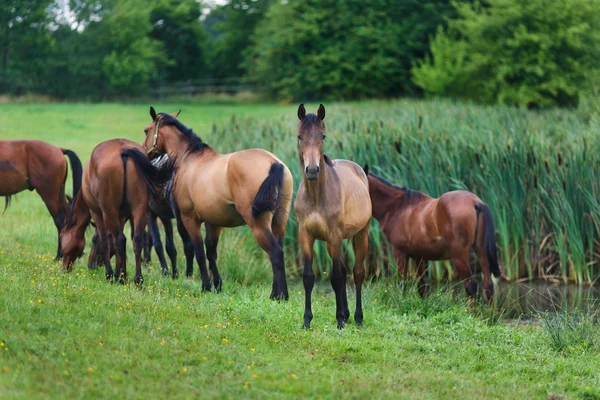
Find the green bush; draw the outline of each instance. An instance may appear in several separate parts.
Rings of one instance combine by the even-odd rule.
[[[500,102],[506,104],[532,107],[557,106],[576,106],[582,94],[586,94],[586,89],[598,83],[598,61],[600,57],[600,2],[596,0],[572,0],[561,2],[546,0],[533,0],[526,2],[518,0],[487,0],[474,4],[455,4],[458,15],[455,19],[450,20],[446,31],[439,30],[431,45],[432,57],[415,63],[413,71],[413,81],[429,94],[469,98],[490,103]]]

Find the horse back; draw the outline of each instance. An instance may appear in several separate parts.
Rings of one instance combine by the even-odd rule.
[[[350,237],[362,229],[371,220],[372,206],[368,188],[368,179],[363,169],[357,164],[351,161],[341,160],[333,160],[333,168],[337,175],[340,183],[343,205],[340,221],[343,227],[345,237]]]
[[[0,195],[6,195],[15,194],[26,189],[32,190],[43,186],[52,185],[59,187],[64,181],[67,171],[67,163],[60,148],[39,140],[1,140],[0,145]]]

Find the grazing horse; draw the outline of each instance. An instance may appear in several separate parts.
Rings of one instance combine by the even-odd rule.
[[[450,259],[464,285],[468,296],[474,296],[477,291],[477,284],[469,265],[469,250],[474,247],[484,276],[485,295],[489,299],[493,298],[494,288],[490,273],[497,277],[501,275],[500,265],[497,259],[495,233],[492,215],[488,206],[476,195],[467,191],[457,191],[447,192],[437,199],[404,187],[396,186],[383,178],[368,172],[368,166],[365,166],[369,182],[369,191],[373,208],[373,215],[379,222],[383,232],[393,247],[393,253],[396,259],[398,271],[401,277],[406,278],[408,274],[408,262],[410,257],[416,260],[417,272],[420,276],[419,291],[421,295],[425,294],[426,285],[424,275],[427,261]]]
[[[217,267],[217,244],[222,227],[234,227],[246,224],[250,227],[258,244],[269,256],[272,265],[274,277],[271,298],[289,299],[285,273],[283,244],[292,196],[293,184],[291,172],[276,156],[263,149],[251,149],[221,155],[205,143],[190,129],[177,120],[176,116],[164,113],[157,114],[151,106],[150,111],[152,122],[145,129],[146,136],[144,145],[151,159],[165,153],[175,160],[175,175],[173,189],[173,197],[177,205],[184,228],[190,235],[202,279],[202,288],[206,291],[212,289],[206,266],[207,256],[215,288],[220,291],[222,283]],[[206,224],[206,257],[200,228],[202,223]],[[189,278],[193,272],[189,265],[186,274]]]
[[[179,214],[173,199],[171,190],[172,184],[172,179],[165,185],[156,189],[156,196],[151,196],[149,202],[147,223],[150,232],[144,232],[143,248],[144,256],[144,263],[149,263],[151,249],[154,245],[164,276],[169,274],[159,230],[157,222],[158,217],[161,221],[165,229],[166,237],[166,249],[172,265],[172,275],[173,279],[177,278],[178,272],[176,265],[177,255],[177,251],[174,242],[172,219]],[[185,248],[192,250],[186,252],[188,268],[193,268],[193,245],[190,238],[182,224],[180,218],[177,218],[177,226]],[[100,255],[97,246],[99,236],[97,229],[92,239],[92,246],[88,260],[88,268],[95,269],[99,265],[103,265],[104,261]],[[155,167],[159,167],[166,162],[168,162],[168,157],[166,156],[153,160],[152,163]],[[111,245],[110,256],[115,254],[114,246]]]
[[[116,276],[122,284],[126,278],[126,238],[123,231],[125,221],[129,218],[132,228],[136,268],[135,283],[140,285],[143,281],[141,270],[141,253],[143,245],[143,232],[146,226],[148,202],[155,187],[165,184],[171,177],[173,172],[169,165],[159,170],[150,163],[144,150],[139,144],[123,139],[114,139],[99,144],[93,151],[89,160],[84,169],[82,186],[79,194],[74,200],[68,214],[66,222],[61,232],[63,252],[63,269],[70,271],[74,260],[82,255],[85,244],[85,230],[92,217],[98,231],[97,250],[105,266],[107,279],[114,277],[110,262],[110,248],[108,240],[112,239],[116,255]]]
[[[327,242],[327,250],[333,261],[331,282],[336,298],[336,317],[339,329],[343,328],[349,317],[348,301],[346,291],[346,270],[342,264],[341,253],[342,241],[347,238],[352,238],[352,243],[355,253],[354,279],[356,288],[356,308],[354,316],[357,325],[362,325],[363,318],[361,292],[365,273],[364,262],[368,248],[368,239],[371,211],[367,177],[362,169],[355,163],[345,160],[331,160],[323,153],[323,145],[325,137],[325,127],[323,121],[325,117],[325,108],[321,103],[317,114],[307,114],[303,104],[298,108],[299,125],[297,133],[300,163],[303,173],[303,178],[298,190],[294,207],[299,223],[299,237],[304,259],[303,279],[305,294],[304,328],[310,328],[310,323],[313,317],[311,306],[311,296],[315,279],[312,267],[314,242],[318,239]]]
[[[44,202],[53,219],[58,232],[58,247],[55,260],[59,260],[62,256],[60,238],[60,231],[68,210],[68,201],[65,195],[65,183],[68,172],[68,167],[64,155],[70,160],[73,177],[73,198],[77,195],[81,185],[82,166],[78,157],[73,151],[56,147],[48,143],[36,140],[0,140],[0,196],[5,196],[5,210],[10,205],[11,196],[27,189],[31,191],[36,190]]]

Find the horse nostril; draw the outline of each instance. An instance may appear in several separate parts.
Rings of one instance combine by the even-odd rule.
[[[319,173],[320,171],[320,167],[318,166],[316,166],[316,173]]]

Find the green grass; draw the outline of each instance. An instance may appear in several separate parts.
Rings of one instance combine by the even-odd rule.
[[[578,398],[600,398],[600,351],[596,343],[556,348],[551,333],[538,325],[506,326],[498,322],[502,310],[467,302],[462,295],[442,290],[421,301],[411,289],[400,289],[392,278],[368,284],[364,291],[365,325],[357,330],[352,321],[344,331],[336,330],[334,297],[326,279],[314,292],[312,331],[302,331],[303,294],[295,244],[296,222],[291,219],[286,240],[286,257],[291,297],[289,303],[268,301],[272,268],[246,228],[225,230],[219,245],[219,264],[225,283],[223,293],[202,293],[199,279],[173,281],[162,277],[156,262],[144,271],[146,285],[143,289],[104,282],[103,271],[88,271],[83,260],[75,264],[73,274],[62,273],[52,261],[57,233],[38,195],[29,192],[18,195],[0,222],[0,398],[207,398],[353,398],[548,398],[550,394]],[[509,268],[521,267],[528,256],[534,275],[542,266],[569,278],[577,276],[579,256],[594,261],[590,247],[580,245],[581,256],[573,250],[579,236],[584,244],[595,231],[569,229],[567,209],[571,209],[576,221],[582,206],[594,205],[593,186],[585,186],[594,174],[582,167],[581,138],[588,140],[587,158],[597,160],[594,135],[598,127],[567,112],[531,113],[500,108],[485,108],[442,102],[395,101],[336,104],[327,107],[327,153],[364,162],[401,183],[435,194],[458,186],[473,189],[494,207],[503,263]],[[76,151],[84,162],[97,142],[119,136],[141,142],[148,119],[148,104],[49,104],[45,105],[0,105],[0,138],[38,138]],[[184,105],[181,120],[221,152],[256,146],[271,150],[286,162],[298,180],[298,165],[295,153],[296,106],[232,105]],[[560,200],[548,196],[541,206],[539,195],[518,186],[534,174],[519,164],[528,158],[511,127],[525,127],[539,160],[547,158],[551,172],[560,170],[557,160],[544,155],[559,147],[569,168],[565,175],[577,179],[559,210]],[[374,228],[369,270],[383,269],[383,240]],[[448,276],[447,264],[435,264],[429,270],[434,278]],[[327,275],[328,264],[322,248],[317,266],[324,279]],[[597,275],[597,266],[584,264],[581,281]],[[563,182],[550,175],[537,180],[551,189]],[[506,172],[498,168],[498,160],[512,153]],[[468,160],[480,154],[480,168],[468,169]],[[180,105],[153,105],[159,110],[175,111]],[[132,271],[133,252],[128,242],[128,269]],[[510,178],[517,167],[522,174],[515,184]],[[178,237],[179,267],[183,267],[183,254]],[[538,251],[547,231],[553,234]],[[353,289],[349,289],[351,308],[354,304]],[[538,160],[536,172],[546,168]],[[418,115],[423,117],[422,127],[418,129]]]

